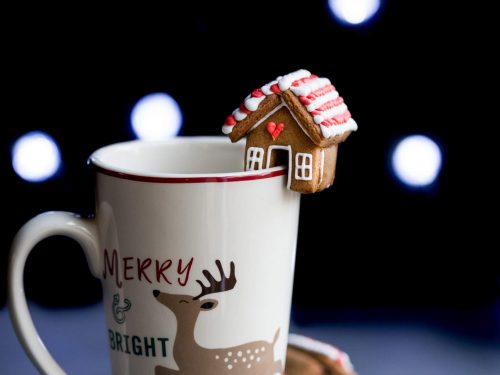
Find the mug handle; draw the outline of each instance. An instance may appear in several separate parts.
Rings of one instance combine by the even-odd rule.
[[[9,308],[11,316],[17,335],[29,357],[40,373],[47,375],[66,375],[64,371],[54,359],[43,343],[35,327],[29,311],[24,290],[23,276],[26,261],[33,247],[44,238],[55,235],[62,235],[70,237],[77,241],[83,248],[91,271],[95,277],[99,277],[100,261],[97,228],[94,219],[83,219],[74,214],[66,212],[46,212],[31,219],[20,229],[13,241],[9,263],[8,287],[9,299]]]

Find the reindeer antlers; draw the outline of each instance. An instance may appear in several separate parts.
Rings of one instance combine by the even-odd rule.
[[[221,280],[217,281],[208,270],[202,270],[203,274],[209,283],[208,287],[203,284],[199,279],[195,281],[200,285],[202,290],[200,294],[192,299],[197,300],[202,297],[209,294],[226,291],[233,289],[236,283],[235,270],[235,264],[231,260],[230,267],[230,273],[229,277],[226,276],[222,267],[220,260],[216,260],[215,262],[221,276]]]

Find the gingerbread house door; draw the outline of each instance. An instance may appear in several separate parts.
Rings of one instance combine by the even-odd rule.
[[[272,145],[268,147],[267,153],[266,164],[266,169],[274,166],[285,165],[285,163],[288,167],[288,176],[287,187],[290,188],[293,165],[292,162],[292,149],[290,145],[286,146],[280,145]]]

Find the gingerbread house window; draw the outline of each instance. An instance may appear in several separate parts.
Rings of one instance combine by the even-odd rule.
[[[307,153],[297,153],[295,159],[295,180],[312,180],[312,155]]]
[[[247,151],[247,161],[246,170],[258,170],[262,169],[263,165],[263,162],[264,152],[263,148],[254,147],[250,147]]]

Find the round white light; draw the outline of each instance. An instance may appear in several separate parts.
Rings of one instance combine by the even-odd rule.
[[[404,183],[411,186],[418,187],[426,186],[434,182],[440,171],[442,163],[442,155],[439,146],[431,139],[425,136],[419,135],[414,135],[404,138],[396,147],[392,156],[392,166],[397,177]]]
[[[341,21],[353,25],[358,25],[372,18],[379,9],[381,4],[381,0],[329,0],[328,3],[331,10],[335,17]]]
[[[164,140],[176,136],[179,132],[182,125],[182,113],[178,104],[170,95],[163,93],[154,93],[146,96],[139,100],[134,107],[131,113],[131,118],[132,130],[139,139],[150,140]]]
[[[55,175],[59,168],[61,163],[61,157],[59,149],[55,141],[48,135],[42,132],[35,131],[28,133],[21,137],[16,141],[12,150],[12,164],[15,171],[20,177],[27,181],[34,182],[41,182],[46,180]]]

